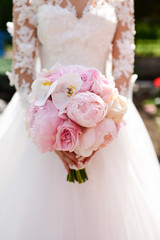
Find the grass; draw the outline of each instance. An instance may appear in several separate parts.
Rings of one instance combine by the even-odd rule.
[[[11,59],[0,58],[0,75],[5,75],[6,71],[11,71],[11,67],[12,61]]]
[[[139,39],[137,40],[136,41],[136,54],[137,56],[152,57],[160,57],[160,39],[155,40],[153,39]]]

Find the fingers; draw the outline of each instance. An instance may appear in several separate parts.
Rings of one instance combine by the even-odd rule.
[[[76,154],[74,152],[70,152],[72,153],[65,151],[64,154],[74,162],[77,163],[78,159],[77,161]]]
[[[75,163],[71,165],[75,165],[78,169],[81,168],[81,163],[84,158],[85,157],[80,157],[80,155],[78,159],[77,156],[73,151],[72,153],[65,151],[67,152],[63,152],[67,157],[68,158],[72,160],[72,164],[73,162]]]
[[[69,165],[72,166],[76,166],[78,169],[82,167],[81,164],[81,163],[85,165],[88,163],[96,152],[95,150],[92,154],[92,155],[86,158],[85,158],[81,156],[76,157],[78,156],[73,152],[71,153],[67,151],[63,152],[65,151],[55,151],[62,161],[68,173],[69,173],[70,170]]]
[[[83,164],[85,165],[90,161],[91,157],[92,156],[88,157],[83,160]]]
[[[91,159],[97,151],[94,151],[91,156],[88,157],[83,160],[83,164],[86,165]]]
[[[64,155],[61,157],[65,160],[63,161],[66,161],[69,165],[74,166],[74,165],[77,166],[77,163],[73,161],[68,157],[65,155]]]
[[[85,158],[86,157],[80,156],[78,159],[79,162],[83,162],[83,161]]]
[[[67,166],[67,170],[70,164],[70,166],[74,166],[75,165],[78,169],[79,166],[76,159],[76,161],[71,160],[73,159],[74,155],[75,154],[71,154],[72,159],[70,157],[70,153],[68,152],[59,151],[55,151],[62,161],[64,164],[65,162],[65,168],[67,163],[68,167]]]

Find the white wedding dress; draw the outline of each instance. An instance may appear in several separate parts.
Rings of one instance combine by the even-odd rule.
[[[0,240],[7,240],[160,240],[160,167],[149,136],[143,123],[130,97],[128,97],[128,112],[126,116],[126,125],[121,128],[118,138],[108,146],[96,153],[86,168],[89,179],[85,184],[73,184],[66,181],[67,172],[59,158],[54,152],[41,154],[28,136],[25,127],[25,114],[26,108],[23,98],[27,91],[27,84],[23,83],[11,101],[0,119]],[[25,19],[29,18],[31,23],[35,23],[39,42],[39,50],[42,67],[50,67],[58,61],[64,64],[78,64],[90,67],[96,67],[103,73],[111,73],[111,62],[115,64],[115,77],[122,72],[126,75],[131,71],[133,63],[133,56],[131,56],[133,46],[130,42],[132,38],[131,29],[125,30],[122,35],[122,39],[117,41],[120,54],[118,59],[112,59],[112,42],[117,26],[117,22],[121,20],[122,26],[131,21],[130,14],[133,10],[133,0],[111,0],[107,3],[101,0],[97,0],[97,4],[93,8],[87,4],[80,19],[76,17],[75,8],[69,3],[64,9],[60,5],[60,1],[55,1],[54,7],[52,1],[30,0],[30,5],[26,5],[27,0],[14,0],[16,11],[22,10],[19,16],[19,51],[15,58],[15,69],[27,67],[28,75],[33,69],[34,37],[31,41],[32,32],[24,25]],[[12,81],[17,85],[18,77],[14,72]],[[126,93],[127,90],[125,84],[121,86],[122,93]]]

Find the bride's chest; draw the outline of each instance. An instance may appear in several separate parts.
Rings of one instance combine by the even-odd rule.
[[[112,40],[117,24],[117,19],[114,7],[108,4],[104,6],[94,7],[87,10],[89,11],[84,12],[81,18],[77,18],[74,9],[63,8],[57,5],[55,7],[51,4],[43,4],[38,8],[37,13],[37,31],[40,42],[44,44],[55,43],[55,42],[61,44],[67,41],[72,41],[73,39],[77,39],[82,42],[93,41],[102,43],[102,37],[106,42]]]

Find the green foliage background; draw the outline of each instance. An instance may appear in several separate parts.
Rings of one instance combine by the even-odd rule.
[[[141,39],[160,39],[160,13],[159,15],[160,7],[160,0],[136,0],[135,3],[135,8],[136,26],[136,38]]]

